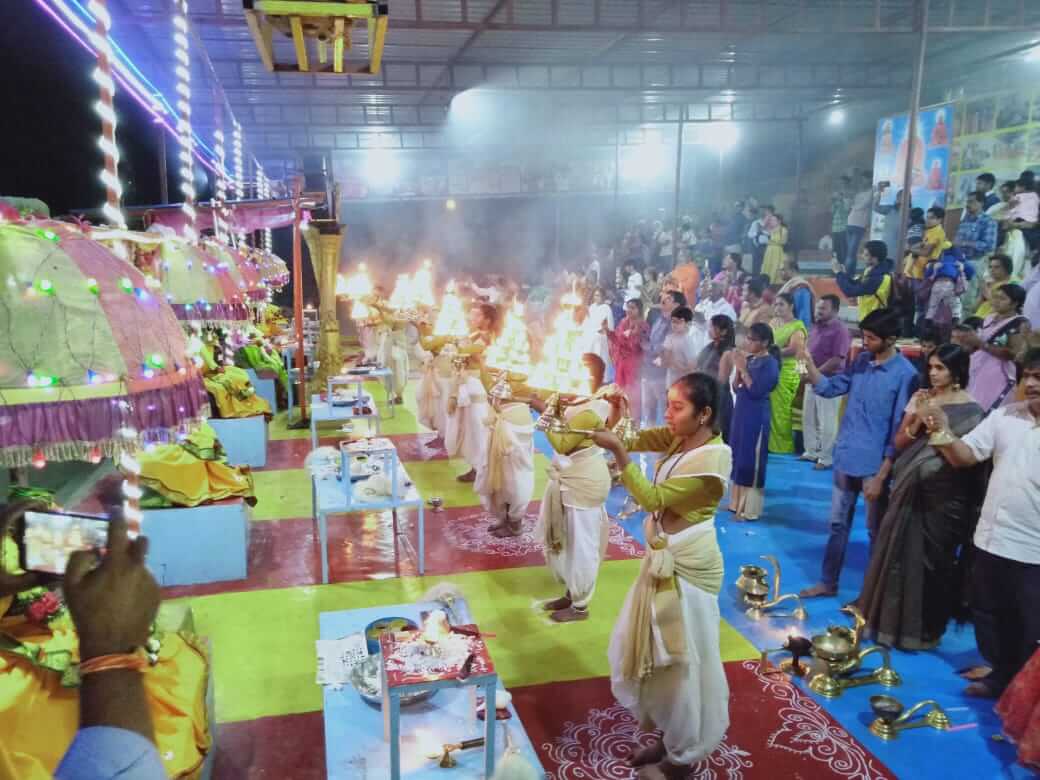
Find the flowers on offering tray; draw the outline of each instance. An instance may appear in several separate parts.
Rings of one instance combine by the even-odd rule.
[[[485,361],[488,366],[525,376],[529,375],[531,370],[531,361],[529,337],[524,318],[524,305],[517,301],[508,309],[501,334],[485,351]]]
[[[464,309],[461,300],[457,294],[454,280],[450,280],[446,286],[440,309],[433,330],[433,335],[460,338],[465,337],[469,332]]]
[[[383,659],[391,686],[459,677],[470,674],[477,675],[486,674],[494,670],[485,643],[475,626],[453,629],[448,622],[445,613],[435,609],[427,617],[420,631],[403,631],[383,634],[380,639]]]
[[[533,387],[582,396],[591,395],[591,386],[588,371],[582,360],[584,335],[583,329],[575,317],[575,309],[581,302],[573,288],[571,293],[565,294],[561,299],[561,305],[543,347],[541,362],[532,368],[527,382]]]

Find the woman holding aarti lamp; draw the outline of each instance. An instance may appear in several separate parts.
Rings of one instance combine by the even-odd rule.
[[[717,379],[704,373],[686,374],[669,388],[665,427],[640,431],[630,447],[608,430],[592,434],[593,442],[612,452],[621,470],[621,481],[648,515],[645,521],[647,552],[639,577],[630,590],[613,633],[609,650],[613,695],[634,713],[645,730],[661,729],[661,740],[629,756],[629,765],[640,768],[638,777],[647,780],[685,778],[692,766],[708,756],[721,743],[729,724],[729,691],[721,659],[719,628],[720,615],[717,598],[723,578],[723,560],[715,535],[714,518],[731,473],[731,453],[715,429],[720,389]],[[629,451],[651,451],[663,453],[651,482],[629,458]]]

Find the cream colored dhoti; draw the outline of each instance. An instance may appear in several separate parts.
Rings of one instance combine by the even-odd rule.
[[[573,605],[580,610],[586,608],[594,593],[599,568],[606,551],[609,526],[609,520],[604,505],[611,487],[609,470],[602,452],[598,447],[588,447],[567,455],[555,454],[539,513],[538,534],[544,541],[546,564],[556,579],[566,585]]]
[[[729,726],[729,690],[722,663],[720,645],[720,613],[717,596],[694,585],[686,579],[676,576],[686,652],[679,658],[667,649],[655,609],[651,609],[653,671],[641,680],[627,678],[622,672],[626,650],[635,632],[647,631],[647,626],[635,625],[633,604],[639,580],[630,589],[611,637],[608,653],[611,669],[611,687],[615,698],[638,718],[644,729],[661,728],[668,761],[678,765],[691,765],[709,756],[721,742]],[[700,534],[715,534],[714,521],[705,521],[672,535],[660,534],[671,545],[683,543]]]
[[[474,487],[486,511],[498,518],[505,518],[519,523],[525,515],[534,491],[534,460],[533,427],[529,407],[523,403],[506,403],[499,412],[489,407],[485,421],[489,428],[485,460],[478,469]]]
[[[488,439],[484,421],[488,411],[487,395],[478,377],[464,374],[451,389],[455,396],[456,406],[454,413],[447,413],[444,440],[449,457],[456,458],[461,457],[473,469],[479,469],[483,466],[487,448]]]

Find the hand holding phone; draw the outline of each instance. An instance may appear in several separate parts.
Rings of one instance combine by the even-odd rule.
[[[79,635],[81,658],[90,658],[102,655],[127,652],[146,643],[159,606],[160,588],[144,564],[148,546],[146,536],[130,540],[125,521],[117,516],[108,523],[105,555],[99,562],[95,553],[84,551],[75,552],[70,557],[64,580],[64,590],[67,604]]]
[[[0,598],[35,588],[46,584],[55,578],[44,573],[34,572],[14,573],[16,561],[6,560],[0,553]],[[0,541],[10,537],[17,538],[21,536],[20,526],[24,513],[30,509],[46,509],[45,505],[39,502],[21,501],[7,506],[0,517]],[[25,562],[17,562],[23,569]]]
[[[97,516],[63,513],[54,511],[33,509],[24,512],[25,527],[23,537],[23,565],[26,570],[61,576],[65,571],[71,555],[77,551],[104,550],[108,533],[108,520]]]

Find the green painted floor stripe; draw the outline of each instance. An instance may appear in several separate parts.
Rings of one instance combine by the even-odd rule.
[[[224,594],[184,600],[191,603],[197,631],[212,640],[217,713],[219,723],[317,710],[321,708],[321,688],[314,683],[318,616],[320,612],[417,601],[434,582],[453,581],[468,598],[476,621],[484,630],[498,634],[488,644],[503,682],[509,687],[603,676],[609,673],[606,654],[611,629],[641,564],[640,560],[610,561],[603,565],[589,621],[557,626],[533,606],[535,601],[559,595],[561,588],[543,566],[460,574],[448,577],[406,578]],[[756,648],[725,622],[722,633],[723,659],[729,661],[756,657]]]

